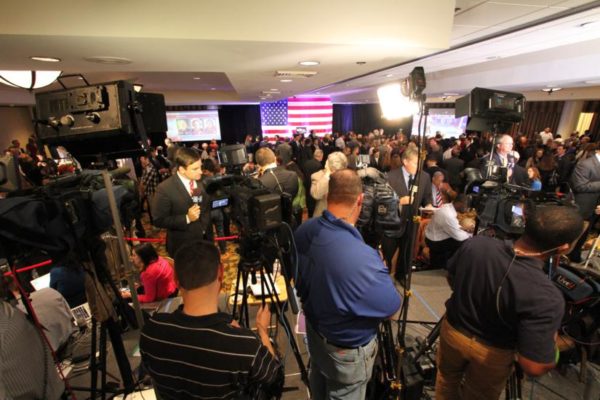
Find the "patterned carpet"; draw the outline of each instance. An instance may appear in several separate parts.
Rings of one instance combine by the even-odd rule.
[[[224,266],[224,272],[225,272],[222,292],[228,293],[235,282],[237,275],[237,266],[240,258],[237,252],[238,244],[233,241],[228,241],[225,253],[221,255],[221,260]],[[147,237],[166,240],[166,230],[153,227],[150,223],[148,215],[144,213],[142,220]],[[168,256],[164,242],[160,243],[153,243],[157,251],[160,256]],[[233,235],[237,234],[237,230],[235,226],[231,226],[231,234]]]

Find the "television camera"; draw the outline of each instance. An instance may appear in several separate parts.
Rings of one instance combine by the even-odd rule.
[[[254,286],[260,281],[262,289],[262,303],[266,305],[266,297],[270,299],[271,307],[286,332],[290,346],[298,364],[303,382],[308,386],[308,374],[290,324],[285,314],[284,304],[280,299],[275,281],[277,273],[272,266],[279,259],[280,268],[285,284],[288,302],[293,312],[297,314],[299,309],[292,283],[296,278],[296,259],[293,235],[289,224],[292,220],[292,200],[289,195],[276,193],[269,190],[257,179],[239,175],[227,175],[212,178],[206,185],[206,192],[210,199],[211,209],[229,208],[231,219],[239,230],[239,250],[240,258],[237,275],[232,313],[234,319],[238,319],[243,326],[250,327],[247,290],[250,280]],[[239,289],[242,293],[238,311],[238,299]]]
[[[469,205],[477,211],[477,225],[475,230],[478,234],[485,230],[493,229],[495,234],[505,237],[514,237],[519,236],[523,233],[525,225],[525,208],[544,204],[573,205],[573,197],[569,194],[565,195],[559,192],[534,191],[529,188],[507,183],[501,178],[493,179],[484,179],[479,169],[469,168],[464,171],[467,182],[465,192],[469,199]]]

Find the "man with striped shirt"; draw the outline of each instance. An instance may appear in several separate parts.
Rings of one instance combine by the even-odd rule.
[[[244,397],[258,389],[268,389],[275,381],[280,368],[268,336],[270,313],[267,307],[259,309],[256,319],[258,337],[251,330],[239,327],[236,323],[232,323],[230,315],[217,312],[218,297],[223,279],[223,267],[219,259],[219,252],[212,243],[200,241],[183,245],[175,254],[175,275],[183,301],[183,306],[171,314],[162,313],[154,315],[144,327],[140,340],[140,348],[143,363],[154,380],[156,390],[162,399],[228,399]]]

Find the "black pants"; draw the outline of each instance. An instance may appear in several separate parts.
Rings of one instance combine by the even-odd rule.
[[[426,243],[430,250],[430,263],[433,267],[446,269],[448,260],[451,258],[461,245],[463,242],[450,238],[440,241],[432,241],[427,238],[425,238]]]
[[[411,242],[408,235],[413,231],[407,228],[404,234],[398,238],[391,238],[383,236],[381,240],[381,247],[384,258],[389,268],[392,269],[392,259],[395,252],[398,248],[399,251],[396,263],[395,279],[399,281],[404,281],[406,273],[410,264],[410,246]]]

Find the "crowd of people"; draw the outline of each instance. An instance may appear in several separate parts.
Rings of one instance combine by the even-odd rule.
[[[431,220],[423,234],[432,266],[447,269],[452,292],[441,328],[436,399],[498,398],[516,357],[524,372],[537,377],[555,366],[555,339],[564,306],[561,293],[545,277],[540,266],[551,256],[569,253],[572,262],[581,262],[581,249],[588,232],[582,234],[585,219],[593,229],[600,198],[600,147],[586,135],[556,136],[548,129],[532,135],[469,134],[447,139],[440,133],[426,139],[424,147],[401,131],[389,136],[380,128],[366,134],[298,135],[257,140],[248,135],[245,144],[249,159],[242,170],[271,190],[292,198],[294,235],[298,254],[298,275],[295,284],[306,319],[306,332],[310,358],[310,390],[314,399],[363,399],[377,352],[377,330],[380,322],[397,314],[402,300],[401,292],[411,267],[411,206],[430,210]],[[268,307],[261,307],[256,318],[257,333],[243,327],[217,307],[223,280],[224,243],[214,244],[213,237],[229,235],[230,221],[226,209],[211,209],[207,181],[226,172],[220,164],[217,141],[189,146],[166,141],[164,146],[152,147],[136,161],[139,200],[155,228],[166,230],[166,249],[173,262],[159,256],[151,243],[132,247],[132,261],[140,274],[140,302],[151,302],[181,295],[184,304],[172,314],[156,314],[149,318],[139,340],[143,363],[162,398],[230,398],[270,391],[283,367],[267,333],[270,320]],[[550,206],[530,211],[523,236],[513,243],[473,235],[473,227],[458,218],[469,206],[464,190],[472,170],[485,177],[499,172],[503,181],[536,191],[573,191],[577,208]],[[383,234],[377,250],[366,244],[356,226],[364,200],[363,183],[357,171],[368,166],[381,172],[398,197],[398,211],[402,224],[394,231]],[[44,177],[59,170],[44,170],[34,142],[24,150],[16,140],[7,151],[18,159],[22,174],[34,184],[43,184]],[[81,270],[67,262],[56,270],[53,284],[71,305],[82,302],[81,291],[73,293],[66,281],[82,286]]]

